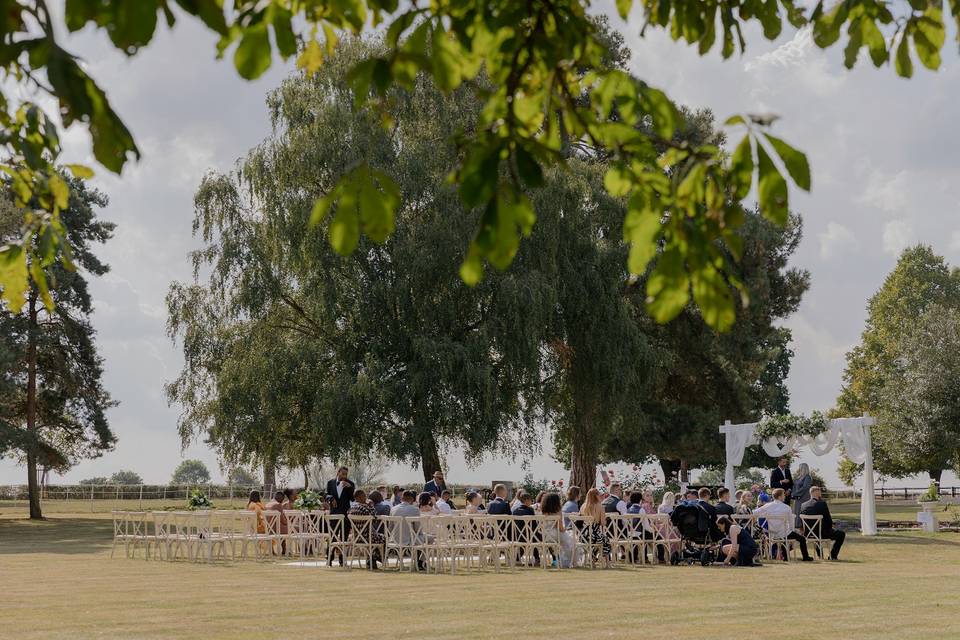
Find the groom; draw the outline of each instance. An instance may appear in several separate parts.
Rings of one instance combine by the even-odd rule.
[[[771,474],[770,483],[771,490],[783,489],[785,494],[784,503],[789,505],[791,500],[791,490],[793,486],[793,481],[787,458],[782,456],[778,461],[778,466],[774,468]]]

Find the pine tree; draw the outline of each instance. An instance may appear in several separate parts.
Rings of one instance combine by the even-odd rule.
[[[96,209],[106,206],[107,197],[76,179],[64,177],[70,189],[68,206],[60,213],[62,228],[72,247],[72,261],[77,269],[68,271],[59,261],[46,266],[51,277],[49,291],[40,290],[33,281],[27,292],[27,302],[18,314],[5,309],[0,310],[0,365],[3,371],[0,386],[0,451],[14,455],[25,463],[28,471],[29,509],[31,519],[42,518],[38,481],[39,468],[65,470],[81,459],[96,457],[112,447],[115,441],[105,415],[106,408],[116,405],[102,386],[103,363],[94,343],[95,331],[90,320],[93,309],[86,278],[106,274],[109,268],[93,252],[93,246],[111,239],[115,225],[98,219]],[[0,236],[4,243],[17,235],[20,212],[5,202],[0,219]],[[31,241],[42,243],[48,241],[41,235]]]

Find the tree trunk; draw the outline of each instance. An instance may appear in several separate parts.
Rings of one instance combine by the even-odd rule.
[[[303,486],[304,490],[309,489],[309,474],[308,465],[303,465],[302,470],[304,477],[304,482]]]
[[[571,486],[578,486],[581,490],[581,496],[585,495],[588,490],[596,486],[597,455],[592,442],[584,438],[575,437],[570,444],[571,457],[570,462],[571,473],[569,482]]]
[[[37,407],[37,315],[38,315],[36,295],[32,290],[29,299],[28,351],[27,356],[28,373],[27,384],[26,415],[27,435],[27,459],[29,510],[29,519],[43,519],[41,508],[38,481],[37,466],[38,438],[36,421]]]
[[[421,462],[425,482],[432,479],[434,472],[438,471],[442,471],[440,458],[436,441],[431,433],[427,433],[421,440],[420,446]]]
[[[669,484],[672,480],[677,481],[679,477],[680,461],[675,459],[660,458],[658,461],[664,476],[664,480],[665,484]]]
[[[689,462],[681,458],[680,463],[680,474],[679,478],[681,483],[689,483]]]
[[[939,484],[941,481],[942,473],[942,469],[936,470],[929,470],[928,475],[931,481],[935,481]]]
[[[264,492],[270,494],[264,497],[266,498],[272,498],[272,494],[276,489],[276,467],[273,461],[264,461],[263,466],[263,478]]]

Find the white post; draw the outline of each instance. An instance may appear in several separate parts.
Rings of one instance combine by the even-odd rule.
[[[871,428],[868,423],[863,425],[865,438],[866,454],[864,462],[863,481],[863,488],[861,498],[861,534],[868,536],[877,535],[876,512],[874,489],[874,477]]]
[[[726,451],[726,442],[730,437],[728,431],[724,431],[725,439],[725,453],[726,459],[725,478],[724,480],[725,486],[728,490],[728,503],[732,505],[734,504],[734,496],[736,491],[735,484],[735,475],[734,468],[729,458],[729,454]],[[728,427],[732,424],[728,418],[723,425]]]

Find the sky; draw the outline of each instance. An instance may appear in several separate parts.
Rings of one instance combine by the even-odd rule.
[[[631,70],[684,105],[711,108],[721,122],[734,113],[771,113],[780,115],[773,132],[808,153],[812,169],[812,193],[791,191],[791,208],[803,215],[804,237],[792,264],[810,270],[812,284],[798,312],[784,323],[793,330],[795,356],[788,381],[793,413],[830,409],[841,387],[845,353],[857,343],[866,317],[865,306],[906,246],[926,242],[953,264],[960,264],[960,133],[953,121],[960,98],[960,72],[952,33],[948,33],[941,70],[933,74],[916,63],[914,79],[898,79],[890,67],[875,69],[865,59],[851,72],[842,67],[842,49],[819,50],[806,30],[788,30],[771,44],[757,30],[747,29],[748,52],[723,61],[717,51],[701,58],[694,49],[651,29],[641,40],[642,15],[635,11],[626,23],[617,18],[610,2],[594,2],[595,10],[610,14],[632,51]],[[182,450],[176,426],[179,408],[167,406],[162,386],[179,372],[183,356],[165,334],[165,296],[171,282],[192,277],[186,253],[197,245],[192,236],[192,197],[205,171],[229,169],[271,131],[264,96],[293,70],[293,62],[279,61],[254,83],[240,79],[229,60],[216,61],[213,34],[182,21],[172,31],[161,27],[153,42],[132,59],[113,49],[103,32],[84,31],[66,38],[67,49],[81,56],[137,139],[143,158],[116,177],[100,167],[93,183],[111,198],[101,217],[117,223],[116,236],[97,252],[113,267],[109,274],[92,282],[98,347],[105,360],[104,385],[120,403],[108,415],[119,442],[114,450],[50,480],[67,483],[124,469],[136,470],[148,482],[165,482],[182,458],[199,458],[208,464],[216,481],[222,477],[215,453],[199,442]],[[447,454],[448,477],[456,483],[520,478],[527,469],[537,477],[566,478],[564,467],[546,454],[528,461],[487,460],[467,466],[460,453]],[[94,164],[86,132],[75,127],[66,132],[64,161]],[[800,456],[836,486],[836,456]],[[25,483],[25,469],[0,459],[0,484]],[[385,475],[389,481],[410,482],[423,478],[418,469],[392,466]],[[945,473],[944,484],[956,484],[956,478]]]

